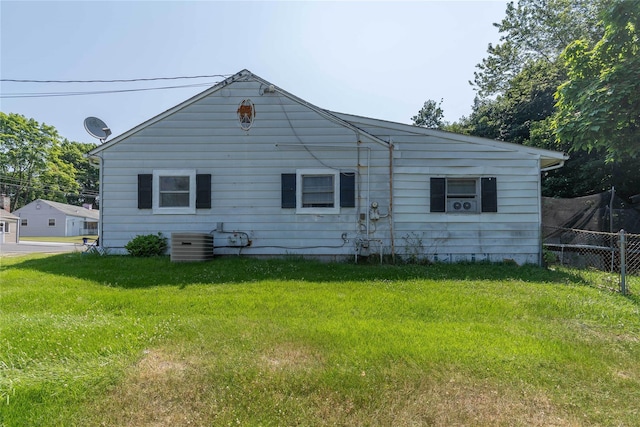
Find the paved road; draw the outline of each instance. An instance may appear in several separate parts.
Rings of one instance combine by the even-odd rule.
[[[29,242],[13,243],[4,243],[0,244],[0,256],[11,256],[22,255],[32,253],[59,253],[79,251],[83,251],[85,247],[81,244],[45,242],[37,242],[27,241]]]

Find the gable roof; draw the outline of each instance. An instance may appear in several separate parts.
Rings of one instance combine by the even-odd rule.
[[[441,138],[494,147],[501,150],[522,152],[540,158],[540,170],[549,170],[561,167],[569,157],[563,153],[486,138],[467,135],[377,119],[348,114],[334,112],[320,108],[274,85],[249,71],[244,69],[202,92],[163,112],[90,151],[86,156],[91,157],[149,126],[194,103],[218,91],[235,82],[251,79],[259,82],[266,87],[272,87],[280,94],[318,113],[323,117],[385,146],[389,145],[389,141],[361,128],[361,125],[378,127],[427,136],[435,136]]]
[[[57,210],[65,214],[65,215],[85,218],[89,219],[98,220],[99,218],[99,211],[85,208],[84,207],[71,205],[42,199],[38,199],[15,211],[14,213],[20,211],[26,207],[35,203],[40,203],[48,205]]]
[[[118,136],[110,141],[103,144],[90,151],[87,156],[91,157],[104,150],[114,145],[145,128],[198,101],[216,92],[237,81],[245,81],[251,79],[256,81],[267,87],[273,87],[275,91],[292,100],[314,111],[323,117],[333,122],[348,128],[355,132],[363,135],[378,143],[388,146],[388,142],[374,135],[369,134],[356,126],[340,118],[329,111],[318,107],[278,87],[245,69],[239,72],[206,90],[171,108],[161,113]]]
[[[8,220],[6,219],[13,220],[18,220],[21,218],[17,216],[4,210],[5,209],[0,209],[0,219]]]

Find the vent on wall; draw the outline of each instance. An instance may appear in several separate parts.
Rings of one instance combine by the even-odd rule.
[[[171,233],[171,261],[176,262],[184,262],[205,261],[213,258],[213,236],[205,233]]]

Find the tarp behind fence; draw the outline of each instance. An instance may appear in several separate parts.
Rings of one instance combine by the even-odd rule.
[[[630,206],[614,194],[612,200],[612,190],[598,194],[569,199],[542,197],[542,210],[543,238],[545,243],[561,243],[567,244],[575,242],[566,241],[567,235],[563,236],[559,229],[575,229],[600,232],[616,233],[623,229],[631,234],[640,234],[640,210]],[[565,242],[559,242],[561,238],[565,238]]]

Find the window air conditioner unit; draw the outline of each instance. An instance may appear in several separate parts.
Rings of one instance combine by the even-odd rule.
[[[472,213],[477,212],[477,201],[472,199],[460,198],[462,199],[448,199],[447,211],[449,212],[468,213]]]

